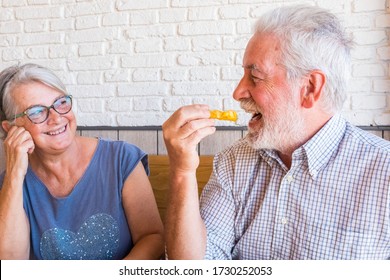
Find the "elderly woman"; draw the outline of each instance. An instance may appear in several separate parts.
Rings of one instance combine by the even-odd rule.
[[[159,259],[163,252],[163,228],[148,177],[147,155],[135,146],[124,142],[82,137],[76,134],[76,120],[72,108],[72,96],[68,94],[62,82],[49,70],[36,64],[26,64],[21,66],[9,67],[0,73],[0,109],[2,129],[5,133],[4,147],[6,155],[6,170],[0,179],[0,259]]]

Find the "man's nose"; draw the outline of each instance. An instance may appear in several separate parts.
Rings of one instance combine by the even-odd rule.
[[[242,99],[245,99],[251,97],[248,85],[248,83],[245,79],[245,77],[243,77],[240,81],[233,93],[233,98],[238,101]]]

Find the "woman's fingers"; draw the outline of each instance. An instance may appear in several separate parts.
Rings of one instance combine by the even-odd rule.
[[[30,133],[22,127],[12,127],[9,131],[5,140],[4,143],[7,149],[24,152],[32,151],[34,148],[34,143]]]
[[[34,142],[30,133],[22,127],[12,127],[8,132],[6,138],[4,142],[4,148],[7,160],[6,167],[7,170],[13,173],[14,176],[18,175],[23,176],[26,174],[28,165],[28,154],[30,154],[34,151],[35,147]]]

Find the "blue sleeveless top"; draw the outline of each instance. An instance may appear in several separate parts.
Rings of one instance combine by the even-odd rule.
[[[58,198],[52,196],[45,186],[29,167],[23,184],[23,204],[30,223],[31,235],[31,259],[122,259],[129,253],[133,246],[131,235],[122,203],[122,189],[125,181],[137,164],[141,161],[148,175],[149,171],[146,154],[137,147],[125,142],[99,139],[95,153],[85,172],[70,194],[66,197]],[[0,182],[3,180],[4,174],[2,174]]]

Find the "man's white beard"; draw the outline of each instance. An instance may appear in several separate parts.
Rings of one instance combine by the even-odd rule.
[[[262,123],[253,129],[248,127],[249,131],[245,138],[248,144],[255,149],[271,149],[283,152],[289,152],[295,149],[297,144],[301,143],[302,139],[304,139],[304,127],[305,129],[304,121],[298,110],[292,102],[287,102],[286,108],[274,108],[269,111],[275,112],[271,115],[263,116],[258,122]],[[241,101],[241,107],[248,109],[256,105],[252,99]],[[263,110],[257,110],[261,112]]]

